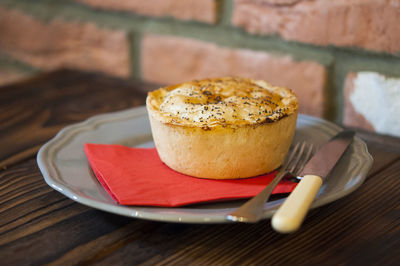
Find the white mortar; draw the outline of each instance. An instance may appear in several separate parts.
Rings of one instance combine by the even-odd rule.
[[[354,89],[350,97],[350,101],[357,112],[364,116],[367,121],[374,127],[377,132],[396,136],[400,136],[400,79],[389,78],[373,72],[359,72],[354,82]]]

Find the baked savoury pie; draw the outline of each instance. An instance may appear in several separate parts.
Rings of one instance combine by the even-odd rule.
[[[298,100],[292,91],[286,88],[273,86],[264,81],[244,78],[218,78],[192,81],[162,88],[148,93],[146,104],[149,116],[153,138],[159,155],[162,161],[171,168],[184,174],[201,178],[220,179],[233,179],[250,177],[259,175],[272,171],[281,165],[292,141],[295,131],[298,108]]]

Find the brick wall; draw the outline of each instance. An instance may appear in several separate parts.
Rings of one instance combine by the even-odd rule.
[[[233,75],[264,79],[275,85],[287,86],[295,91],[299,98],[302,113],[325,118],[335,122],[388,134],[400,136],[400,120],[397,115],[400,111],[400,0],[225,0],[62,0],[58,1],[46,0],[0,0],[0,84],[6,84],[39,72],[63,67],[102,72],[111,75],[161,84],[168,84],[201,78]]]

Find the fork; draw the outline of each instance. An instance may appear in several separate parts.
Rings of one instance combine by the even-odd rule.
[[[271,183],[266,186],[259,194],[249,200],[240,207],[228,215],[227,215],[226,219],[231,221],[253,223],[260,221],[263,217],[264,211],[264,205],[268,200],[273,190],[280,181],[284,177],[289,173],[297,178],[297,174],[301,171],[306,163],[310,158],[312,154],[313,150],[313,145],[305,143],[304,141],[296,144],[293,149],[286,157],[276,176]]]

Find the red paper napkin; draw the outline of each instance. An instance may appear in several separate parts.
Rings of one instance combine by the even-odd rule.
[[[266,185],[270,183],[275,176],[276,172],[252,178],[232,180],[218,180],[202,179],[189,176],[176,172],[167,166],[161,161],[155,148],[148,149],[144,148],[131,148],[119,145],[89,144],[85,144],[85,152],[92,168],[97,178],[104,188],[114,200],[123,205],[139,205],[173,207],[202,202],[226,200],[251,197],[259,193]],[[296,185],[296,183],[284,180],[274,189],[273,193],[287,193],[292,191]]]

